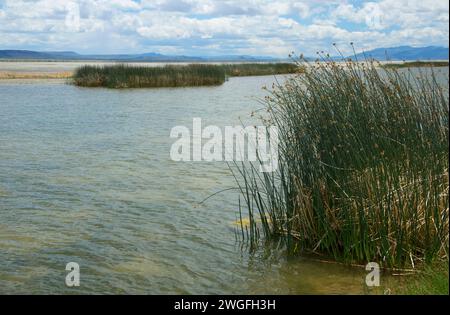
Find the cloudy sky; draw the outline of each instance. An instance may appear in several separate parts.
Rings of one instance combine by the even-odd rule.
[[[337,43],[342,50],[348,51],[350,42],[354,42],[357,48],[366,50],[378,47],[388,47],[404,45],[420,46],[435,45],[448,47],[449,25],[449,0],[396,0],[362,1],[334,0],[273,0],[68,0],[0,0],[0,49],[26,49],[46,51],[69,50],[85,53],[130,53],[157,52],[165,54],[208,55],[244,54],[286,57],[291,51],[313,55],[317,50],[332,51],[332,43]]]

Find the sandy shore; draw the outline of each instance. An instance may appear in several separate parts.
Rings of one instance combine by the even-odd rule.
[[[0,72],[9,72],[18,73],[22,72],[29,73],[52,73],[73,72],[77,68],[84,65],[96,65],[101,66],[105,65],[122,64],[125,62],[105,61],[0,61]],[[159,66],[164,65],[169,63],[145,62],[137,62],[132,64],[134,65],[153,66]],[[181,62],[176,64],[182,64]]]
[[[6,72],[0,71],[0,80],[24,79],[26,80],[31,79],[66,79],[71,77],[72,76],[72,72],[21,72],[14,72],[10,71]]]

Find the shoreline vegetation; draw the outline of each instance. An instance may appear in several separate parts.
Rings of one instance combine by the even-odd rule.
[[[298,64],[306,69],[304,73],[274,87],[263,101],[266,110],[261,119],[264,124],[276,126],[278,130],[278,170],[273,173],[259,173],[257,163],[237,164],[231,167],[241,193],[239,212],[241,219],[244,211],[248,212],[249,224],[238,229],[237,233],[254,249],[268,242],[275,242],[286,248],[287,255],[312,254],[330,258],[338,262],[363,265],[373,261],[385,268],[428,270],[428,266],[442,264],[443,268],[434,268],[438,278],[448,273],[449,229],[449,179],[448,175],[449,145],[449,87],[439,85],[434,74],[413,76],[397,71],[395,67],[389,67],[380,72],[376,61],[337,63],[331,60],[313,64],[301,59]],[[419,283],[425,285],[421,279],[416,278]]]
[[[448,67],[450,62],[446,61],[410,61],[412,62],[394,63],[390,63],[382,65],[383,68],[390,69],[395,68],[393,69],[406,68],[433,67]]]
[[[122,64],[106,66],[83,66],[75,70],[72,80],[73,84],[84,87],[130,88],[165,87],[210,86],[221,85],[226,81],[227,77],[240,76],[255,76],[266,75],[289,74],[298,73],[300,69],[295,63],[254,63],[250,64],[223,64],[211,65],[205,64],[171,65],[152,67],[126,65]]]

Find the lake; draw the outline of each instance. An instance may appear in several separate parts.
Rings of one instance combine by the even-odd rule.
[[[221,127],[251,121],[251,113],[263,106],[258,101],[267,93],[260,87],[269,86],[276,80],[273,76],[232,78],[222,86],[214,87],[115,90],[79,88],[57,80],[26,82],[9,80],[0,85],[0,293],[65,294],[77,293],[96,294],[257,294],[366,293],[364,268],[353,268],[331,263],[318,262],[310,258],[286,258],[281,250],[267,248],[251,253],[235,234],[239,193],[235,190],[226,190],[202,202],[206,198],[219,191],[237,186],[225,162],[175,162],[170,159],[170,149],[175,140],[169,137],[172,127],[180,125],[192,128],[193,117],[201,117],[204,126],[212,124]],[[79,287],[66,287],[67,262],[79,263],[81,276]],[[381,280],[385,288],[393,280],[387,276]]]

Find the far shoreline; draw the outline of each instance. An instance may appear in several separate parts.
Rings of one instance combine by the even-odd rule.
[[[157,67],[165,65],[178,65],[201,64],[217,65],[226,64],[246,64],[251,63],[256,64],[283,63],[281,62],[268,62],[264,61],[258,62],[242,62],[238,61],[222,62],[206,62],[194,61],[190,62],[180,61],[165,62],[155,61],[144,62],[140,61],[91,60],[55,60],[33,59],[0,59],[0,82],[19,80],[66,80],[72,78],[77,68],[87,65],[100,66],[105,66],[121,64],[129,64],[135,66],[140,66]],[[391,60],[389,61],[378,61],[381,67],[391,68],[434,67],[449,67],[449,60],[433,60],[405,61]],[[337,61],[338,63],[344,61]]]

